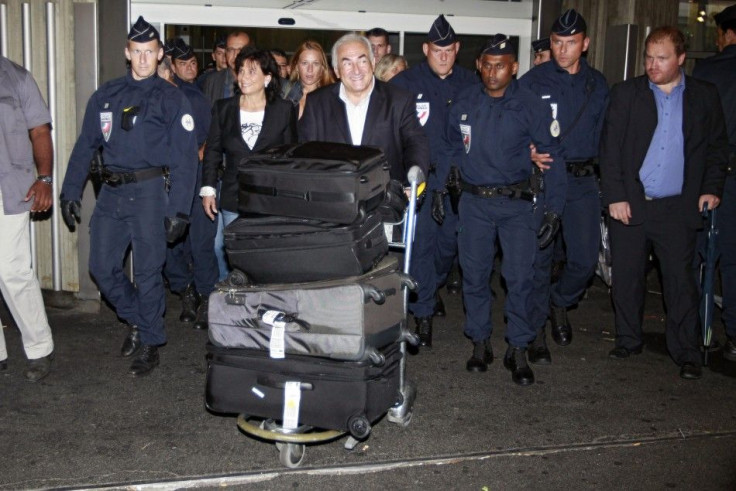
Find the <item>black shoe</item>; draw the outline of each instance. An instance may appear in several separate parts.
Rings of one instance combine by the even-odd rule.
[[[640,347],[636,349],[632,350],[622,347],[616,347],[609,352],[609,358],[622,360],[628,358],[632,355],[637,355],[642,353],[642,348]]]
[[[485,372],[489,364],[491,364],[494,358],[489,339],[484,341],[473,343],[473,354],[466,364],[466,370],[473,372]]]
[[[142,344],[140,338],[140,334],[136,326],[130,326],[130,330],[122,345],[121,350],[121,357],[130,357],[136,354],[140,348]]]
[[[528,361],[533,364],[548,365],[552,363],[551,354],[547,346],[544,329],[538,329],[537,334],[535,339],[528,348]]]
[[[198,330],[208,330],[208,298],[203,298],[197,310],[196,319],[192,327]]]
[[[523,386],[527,386],[534,383],[534,374],[527,362],[526,349],[524,348],[509,346],[504,358],[504,366],[512,372],[512,379],[514,383]]]
[[[561,346],[568,346],[572,341],[572,329],[567,317],[567,307],[559,307],[552,305],[551,308],[551,319],[552,323],[551,332],[554,342]]]
[[[138,377],[148,375],[155,367],[159,365],[159,356],[157,347],[152,345],[143,345],[137,357],[133,361],[129,370],[129,374]]]
[[[196,291],[193,284],[191,284],[180,294],[182,301],[182,310],[179,319],[182,322],[194,322],[197,316],[197,311],[200,301],[199,295]]]
[[[49,375],[54,357],[54,353],[53,352],[46,356],[36,359],[32,359],[28,361],[27,369],[24,374],[26,379],[31,382],[36,382],[44,378]]]
[[[433,315],[439,317],[445,317],[446,313],[444,303],[442,299],[439,294],[438,290],[435,295],[435,302]]]
[[[736,361],[736,338],[729,337],[723,349],[723,357],[730,361]]]
[[[686,362],[681,366],[680,375],[681,378],[691,380],[696,380],[702,378],[702,369],[701,367],[689,362]]]
[[[432,317],[421,317],[415,319],[416,323],[416,331],[415,331],[419,338],[419,345],[421,346],[432,347]]]
[[[8,365],[7,364],[7,359],[0,361],[0,371],[5,370],[6,370]]]

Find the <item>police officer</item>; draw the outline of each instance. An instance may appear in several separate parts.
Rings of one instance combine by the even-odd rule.
[[[717,42],[719,53],[712,57],[699,62],[693,71],[693,77],[703,79],[716,85],[720,96],[727,127],[730,154],[727,175],[721,203],[718,209],[717,226],[718,230],[717,247],[720,252],[719,263],[722,291],[722,320],[726,330],[727,338],[723,353],[724,358],[736,362],[736,254],[732,251],[736,251],[736,5],[732,5],[714,16],[717,27]],[[704,234],[701,233],[699,242],[704,245]]]
[[[536,66],[546,62],[550,61],[551,57],[550,38],[543,38],[532,42],[532,49],[534,54],[533,65]]]
[[[208,299],[218,278],[218,267],[214,249],[214,242],[218,224],[212,221],[205,215],[200,196],[194,195],[188,232],[184,239],[168,246],[164,272],[169,282],[170,289],[182,297],[182,311],[179,318],[182,322],[193,322],[194,329],[207,329],[207,315]],[[176,40],[172,54],[173,59],[174,83],[180,88],[191,104],[200,164],[196,169],[196,189],[201,188],[201,161],[211,119],[210,102],[195,82],[197,75],[197,64],[194,52],[181,38]]]
[[[497,238],[503,252],[502,271],[508,289],[504,310],[508,323],[506,333],[508,346],[503,365],[512,372],[512,380],[521,386],[534,383],[534,374],[527,364],[526,351],[535,334],[529,318],[528,307],[533,288],[533,261],[538,248],[549,246],[559,226],[566,186],[563,166],[554,166],[544,174],[549,187],[547,195],[547,211],[541,228],[536,228],[535,197],[532,185],[533,165],[529,158],[529,144],[534,143],[541,152],[548,153],[558,162],[564,162],[554,132],[552,119],[546,105],[532,92],[522,88],[514,78],[519,68],[514,49],[507,35],[497,34],[485,44],[476,62],[482,83],[463,91],[451,109],[448,122],[449,161],[459,165],[461,180],[459,185],[447,184],[453,197],[460,188],[458,240],[460,264],[463,270],[463,295],[466,311],[464,332],[473,341],[473,353],[466,365],[467,370],[475,372],[486,371],[493,358],[490,339],[492,328],[490,278],[493,267]]]
[[[90,272],[95,279],[102,294],[116,310],[117,315],[132,327],[121,349],[122,356],[136,356],[128,372],[136,377],[148,374],[159,364],[158,346],[166,342],[163,319],[165,298],[162,274],[167,242],[175,242],[185,232],[192,203],[197,165],[197,150],[191,106],[182,92],[156,75],[157,63],[163,56],[159,35],[155,28],[140,16],[129,32],[125,55],[130,62],[130,70],[126,76],[105,83],[91,97],[88,103],[81,133],[72,152],[62,188],[61,209],[63,218],[72,231],[80,218],[80,200],[93,153],[101,147],[105,165],[101,172],[104,181],[90,223]],[[128,247],[132,247],[135,275],[133,284],[123,273],[123,262]]]
[[[554,248],[545,249],[538,254],[535,266],[535,291],[532,304],[532,322],[537,331],[537,339],[530,352],[530,361],[537,363],[551,363],[551,357],[543,334],[547,316],[551,314],[553,338],[558,345],[566,347],[572,340],[572,329],[567,317],[567,309],[577,304],[594,272],[598,257],[600,238],[599,224],[601,208],[597,178],[597,164],[598,146],[608,98],[608,88],[604,75],[589,66],[581,54],[587,50],[590,41],[586,34],[586,20],[572,8],[563,13],[553,24],[550,37],[553,61],[535,66],[520,79],[520,84],[538,95],[550,108],[553,120],[552,135],[559,138],[565,155],[568,186],[562,222],[562,234],[567,254],[567,262],[558,282],[550,286],[551,263]],[[545,182],[546,191],[551,193],[551,186]],[[551,167],[560,166],[560,162],[552,162]]]
[[[417,299],[408,305],[416,320],[416,329],[422,345],[432,346],[432,314],[444,315],[444,307],[437,293],[438,288],[445,282],[456,253],[456,234],[457,216],[451,211],[445,191],[445,184],[449,169],[439,166],[448,112],[455,97],[461,90],[478,82],[473,72],[454,64],[461,45],[453,29],[442,14],[431,25],[427,40],[422,46],[426,61],[400,73],[389,81],[415,94],[417,116],[429,140],[431,165],[428,181],[428,188],[431,200],[421,207],[417,220],[416,236],[411,267],[411,273],[418,283]]]

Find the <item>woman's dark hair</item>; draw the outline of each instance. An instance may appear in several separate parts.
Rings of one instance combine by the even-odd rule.
[[[247,61],[251,61],[258,65],[265,76],[271,75],[271,79],[265,89],[267,101],[271,102],[280,96],[281,88],[278,66],[269,51],[265,50],[261,50],[250,46],[245,46],[237,56],[234,63],[236,75]],[[236,83],[236,94],[240,92],[237,82]]]

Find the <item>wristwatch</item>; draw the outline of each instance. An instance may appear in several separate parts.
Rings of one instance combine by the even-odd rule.
[[[37,180],[49,185],[52,185],[53,181],[53,179],[51,176],[45,175],[39,175],[37,178]]]

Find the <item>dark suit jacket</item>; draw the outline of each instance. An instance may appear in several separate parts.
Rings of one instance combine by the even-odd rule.
[[[384,153],[390,165],[391,178],[405,183],[408,170],[415,165],[419,166],[427,176],[429,161],[429,145],[425,134],[417,119],[413,94],[398,87],[375,80],[375,86],[370,98],[361,144],[379,147]],[[299,122],[299,142],[322,141],[353,144],[348,123],[345,104],[339,97],[340,82],[316,90],[307,96],[304,112]]]
[[[229,68],[226,69],[209,74],[207,76],[203,82],[201,87],[202,91],[213,105],[216,101],[224,98],[224,86]]]
[[[240,118],[239,95],[231,98],[221,99],[214,103],[212,113],[212,121],[208,136],[204,159],[202,186],[217,187],[218,173],[225,155],[225,167],[220,194],[220,208],[237,213],[238,190],[237,167],[243,158],[262,151],[273,146],[296,142],[296,113],[291,103],[278,98],[266,105],[261,131],[252,150],[247,146],[242,137]]]
[[[644,161],[658,121],[658,115],[655,100],[645,75],[618,84],[613,87],[602,133],[600,153],[601,189],[605,206],[618,202],[629,202],[632,216],[630,225],[642,224],[645,199],[644,189],[639,177],[639,171]],[[683,128],[685,143],[685,172],[683,188],[677,207],[682,218],[689,225],[695,228],[702,226],[702,219],[698,210],[698,198],[705,193],[721,196],[724,184],[728,144],[724,119],[717,91],[714,85],[686,76],[683,106]]]

